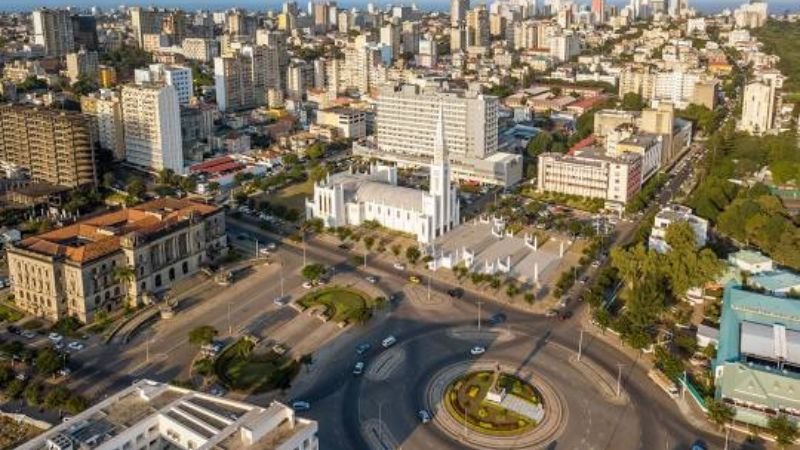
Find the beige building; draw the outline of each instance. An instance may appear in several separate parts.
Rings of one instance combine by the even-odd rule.
[[[7,248],[9,275],[12,281],[16,305],[27,312],[54,321],[64,317],[75,317],[85,323],[92,322],[97,312],[114,310],[126,304],[134,306],[147,302],[146,294],[160,293],[176,282],[197,272],[201,266],[226,253],[227,248],[224,211],[218,207],[183,199],[163,198],[132,207],[101,215],[61,228],[25,239]]]
[[[708,81],[699,81],[695,84],[692,103],[704,106],[713,111],[717,105],[717,96],[718,80],[710,80]]]
[[[491,36],[488,11],[485,5],[479,5],[468,11],[466,19],[467,46],[488,47],[491,42]]]
[[[116,70],[113,67],[101,65],[98,69],[98,82],[100,88],[110,88],[115,86],[117,82]]]
[[[67,421],[59,424],[20,446],[17,450],[66,450],[73,449],[96,450],[134,449],[139,450],[187,450],[214,449],[237,450],[319,450],[317,422],[296,416],[293,409],[276,401],[263,406],[218,397],[205,393],[144,379],[116,392]]]
[[[179,174],[183,173],[183,161],[182,138],[178,94],[173,86],[167,85],[141,84],[124,86],[121,93],[125,146],[125,158],[128,163],[138,166],[146,170],[159,171],[163,169],[169,169]]]
[[[81,96],[81,111],[94,119],[96,127],[97,137],[100,147],[113,153],[115,160],[125,160],[124,128],[120,95],[115,91],[102,88],[99,92]]]
[[[635,123],[640,113],[632,111],[604,109],[595,113],[594,118],[594,126],[593,131],[594,135],[600,138],[604,138],[619,126],[629,124]]]
[[[181,45],[183,54],[186,59],[196,61],[207,63],[211,62],[215,57],[219,56],[219,45],[215,40],[200,38],[185,38]]]
[[[67,54],[66,60],[67,70],[67,75],[72,83],[78,82],[82,76],[92,81],[96,79],[98,72],[98,54],[94,51],[88,51],[81,49],[80,51]]]
[[[94,186],[97,181],[94,142],[90,119],[83,114],[72,112],[17,105],[0,106],[0,161],[25,169],[32,180],[66,187]]]
[[[47,56],[63,57],[69,52],[73,51],[75,46],[73,23],[70,15],[70,11],[66,9],[55,9],[41,8],[33,11],[32,15],[33,41],[35,44],[43,46]]]
[[[340,136],[350,139],[359,139],[366,136],[366,112],[362,110],[342,107],[337,107],[318,111],[317,118],[317,124],[338,129]]]
[[[589,148],[574,152],[574,154],[544,153],[538,157],[538,168],[537,189],[541,192],[552,192],[606,200],[607,204],[616,205],[623,205],[640,190],[642,181],[642,159],[640,155],[631,153],[623,153],[615,157],[606,156],[600,148]]]

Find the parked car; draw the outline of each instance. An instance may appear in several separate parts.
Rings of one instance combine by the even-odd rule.
[[[507,320],[507,316],[503,313],[502,312],[498,312],[490,317],[489,321],[491,325],[498,325],[503,323]]]
[[[409,280],[411,283],[418,284],[421,282],[420,278],[416,276],[413,275],[409,277]]]
[[[306,401],[294,401],[292,404],[292,409],[297,412],[309,410],[311,407],[310,403]]]
[[[61,342],[63,339],[63,338],[60,334],[53,332],[52,332],[48,335],[48,339],[55,343]]]
[[[32,339],[36,337],[36,333],[30,330],[24,330],[21,332],[21,336],[27,339]]]
[[[382,341],[382,345],[384,348],[388,348],[394,345],[397,341],[395,337],[390,335]]]
[[[362,355],[368,352],[371,348],[371,344],[367,343],[360,343],[356,348],[356,352],[358,355]]]
[[[426,410],[420,410],[417,415],[421,423],[424,424],[430,422],[431,418],[430,413]]]
[[[485,347],[479,346],[475,346],[470,349],[470,354],[473,356],[478,356],[484,354],[486,351]]]
[[[557,317],[559,314],[558,310],[554,309],[548,309],[545,314],[545,317],[552,318]]]
[[[303,283],[302,286],[305,289],[310,289],[314,286],[312,282],[311,281],[307,281]]]
[[[369,283],[374,284],[376,284],[378,281],[377,277],[373,276],[368,276],[365,278]]]
[[[358,376],[362,374],[364,370],[366,364],[362,361],[357,361],[359,362],[356,362],[352,371],[353,375]]]
[[[280,296],[275,298],[273,302],[276,305],[280,307],[285,307],[283,306],[289,305],[288,304],[290,300],[289,296],[285,295],[284,296]]]
[[[406,266],[404,264],[400,263],[396,263],[392,266],[397,270],[401,270],[399,271],[405,270]]]
[[[74,341],[69,343],[67,347],[68,347],[69,350],[78,351],[82,350],[85,348],[85,344],[82,343],[77,341]]]
[[[18,327],[13,325],[10,325],[6,327],[6,331],[11,334],[19,335],[21,332],[21,331]]]
[[[447,291],[448,295],[452,298],[462,298],[464,294],[464,290],[461,288],[452,288]]]

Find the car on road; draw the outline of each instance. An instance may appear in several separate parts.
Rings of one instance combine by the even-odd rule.
[[[692,445],[690,450],[707,450],[707,447],[705,443],[701,440],[696,440]]]
[[[413,275],[411,276],[410,276],[408,280],[412,283],[417,284],[419,284],[421,281],[419,277]]]
[[[70,342],[67,346],[68,349],[74,351],[79,351],[84,349],[86,345],[82,343],[77,341],[72,341],[74,342]]]
[[[424,410],[419,410],[417,414],[419,419],[422,424],[425,424],[431,421],[431,417],[430,413],[426,410],[422,409]]]
[[[226,392],[223,388],[219,387],[214,387],[208,392],[212,395],[216,397],[220,397],[225,396]]]
[[[62,350],[64,347],[64,343],[61,341],[57,341],[59,342],[53,342],[53,348],[56,350]]]
[[[64,339],[63,338],[60,334],[53,332],[52,332],[48,335],[48,339],[50,340],[54,343],[58,343],[62,341]]]
[[[396,337],[390,335],[383,340],[381,344],[384,348],[388,348],[394,345],[397,341]]]
[[[362,361],[357,361],[359,362],[356,362],[352,371],[353,375],[358,376],[362,374],[364,370],[366,364]]]
[[[57,373],[58,376],[62,377],[66,377],[70,375],[71,374],[71,370],[70,369],[65,367],[66,368],[59,369]]]
[[[356,348],[356,352],[358,355],[362,355],[368,352],[371,348],[371,344],[367,343],[360,343]]]
[[[397,270],[401,271],[405,270],[406,266],[404,264],[400,263],[396,263],[392,266]]]
[[[562,298],[558,306],[561,308],[565,308],[569,302],[570,299],[567,297],[563,298]]]
[[[314,286],[312,282],[311,281],[307,281],[303,283],[302,286],[305,289],[310,289]]]
[[[378,281],[377,277],[373,276],[368,276],[364,279],[370,283],[372,284],[376,284]]]
[[[554,309],[548,309],[545,313],[545,317],[552,318],[557,317],[559,314],[558,310]]]
[[[27,339],[32,339],[36,337],[36,333],[30,330],[24,330],[21,332],[21,336]]]
[[[559,317],[560,320],[564,321],[569,319],[573,316],[573,312],[571,311],[566,311],[562,313],[561,313]]]
[[[600,261],[598,260],[596,260],[591,263],[591,267],[596,268],[600,267]]]
[[[272,251],[276,250],[277,246],[276,243],[272,242],[265,244],[265,248],[270,251]]]
[[[486,351],[485,347],[479,346],[475,346],[470,349],[470,354],[473,356],[478,356],[484,354]]]
[[[275,298],[273,302],[276,305],[280,307],[285,307],[283,306],[289,305],[288,304],[290,300],[289,296],[283,295],[285,296],[280,296]]]
[[[12,325],[8,325],[6,328],[6,331],[11,334],[19,335],[21,332],[21,330],[16,326]]]
[[[292,404],[292,409],[297,412],[309,410],[311,407],[310,403],[306,401],[294,401]]]
[[[448,295],[452,298],[462,298],[464,294],[464,290],[461,288],[452,288],[447,291]]]
[[[503,323],[507,320],[507,316],[503,313],[502,312],[498,312],[490,317],[489,322],[492,325],[498,325]]]
[[[582,285],[586,284],[588,280],[588,276],[583,276],[579,281]]]

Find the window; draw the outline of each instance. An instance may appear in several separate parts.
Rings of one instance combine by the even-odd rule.
[[[162,278],[160,274],[157,274],[155,277],[155,284],[156,288],[161,287],[162,283]]]
[[[170,281],[173,281],[175,278],[175,270],[174,268],[170,268],[168,272],[169,277]]]
[[[188,262],[184,261],[182,264],[182,270],[183,274],[187,274],[188,272]]]

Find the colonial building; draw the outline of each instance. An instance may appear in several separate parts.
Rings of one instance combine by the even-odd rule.
[[[17,306],[30,313],[53,321],[71,316],[90,323],[98,311],[110,311],[125,304],[138,305],[145,301],[144,294],[164,291],[177,281],[192,275],[203,265],[227,252],[224,211],[217,207],[182,199],[162,198],[133,207],[101,215],[23,240],[7,248],[8,264]]]
[[[321,218],[327,227],[332,227],[361,224],[366,221],[376,221],[385,227],[415,235],[419,242],[428,244],[449,231],[460,222],[460,208],[457,190],[450,182],[450,164],[445,138],[443,111],[440,107],[433,148],[434,159],[430,167],[431,175],[429,192],[397,186],[397,167],[373,165],[367,175],[349,172],[332,175],[326,180],[315,185],[314,198],[306,202],[307,218]]]

